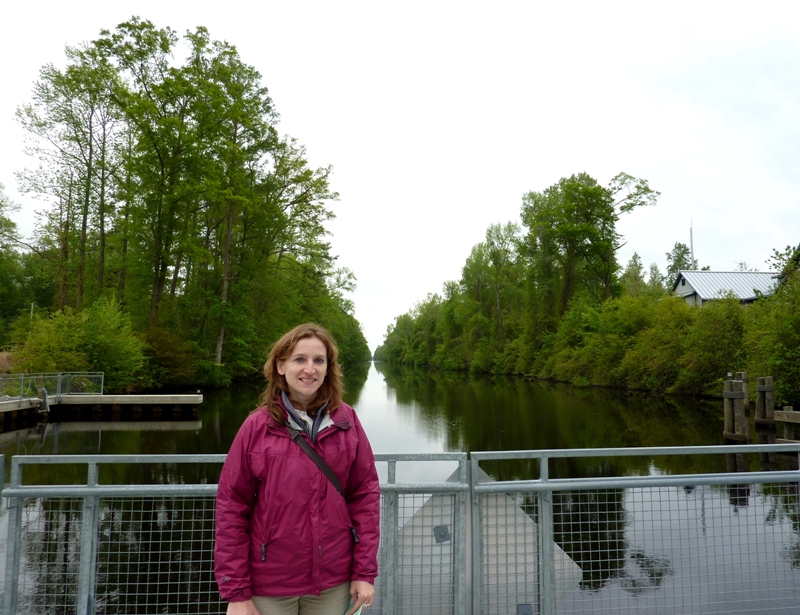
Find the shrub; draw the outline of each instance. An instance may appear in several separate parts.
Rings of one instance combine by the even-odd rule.
[[[100,371],[105,372],[105,389],[110,392],[128,391],[148,384],[145,371],[144,344],[133,331],[128,317],[121,311],[117,300],[102,297],[87,309],[77,313],[69,309],[43,317],[35,315],[29,322],[28,330],[21,348],[14,356],[16,371],[35,372]]]

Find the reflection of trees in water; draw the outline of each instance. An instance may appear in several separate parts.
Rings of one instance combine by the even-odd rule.
[[[797,483],[781,483],[779,484],[765,484],[762,488],[765,496],[769,499],[770,507],[765,520],[766,524],[772,526],[780,524],[786,519],[790,522],[792,530],[792,542],[782,548],[781,555],[790,565],[794,569],[800,569],[800,493]]]
[[[554,529],[556,542],[583,570],[582,589],[599,590],[611,580],[618,579],[623,589],[635,595],[660,587],[666,575],[671,574],[671,562],[666,558],[647,554],[637,549],[629,550],[625,539],[626,513],[624,509],[624,489],[560,492],[554,494]]]
[[[581,568],[583,572],[582,589],[601,589],[611,578],[618,578],[625,565],[626,551],[625,534],[625,514],[623,506],[624,490],[606,490],[602,491],[584,491],[554,493],[554,524],[555,540],[561,547]]]
[[[98,525],[95,612],[112,614],[189,613],[223,613],[213,573],[214,497],[146,498],[133,499],[105,499],[101,501]],[[83,500],[43,499],[26,501],[26,520],[23,524],[22,542],[25,558],[25,568],[21,577],[19,592],[20,613],[61,613],[76,612]]]
[[[659,587],[663,584],[665,577],[672,573],[671,563],[668,558],[649,556],[639,550],[633,550],[626,560],[627,564],[620,574],[622,587],[633,594],[641,594]]]
[[[543,382],[531,382],[521,378],[474,376],[458,372],[444,372],[376,361],[375,366],[395,395],[399,411],[410,414],[429,432],[445,432],[447,449],[473,451],[697,445],[720,443],[722,413],[719,402],[604,389],[580,389]],[[652,460],[641,458],[620,458],[553,460],[549,473],[552,478],[641,474],[647,474]],[[665,456],[657,459],[656,466],[670,474],[716,471],[724,471],[724,460],[706,456]],[[488,473],[499,479],[531,478],[529,464],[507,463]]]
[[[371,364],[370,362],[359,362],[343,366],[344,381],[343,384],[345,392],[344,397],[347,403],[353,406],[357,406],[359,401],[360,395],[366,382]]]
[[[75,612],[79,564],[82,499],[30,499],[23,503],[22,539],[20,543],[23,557],[21,563],[23,567],[19,585],[18,605],[20,613],[60,613]]]
[[[222,611],[213,575],[212,550],[214,530],[214,498],[153,498],[104,500],[100,517],[97,578],[97,604],[100,611],[111,614],[136,613],[217,613]]]

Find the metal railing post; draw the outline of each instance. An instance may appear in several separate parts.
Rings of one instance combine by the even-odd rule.
[[[17,599],[19,575],[22,510],[22,498],[14,497],[7,498],[8,506],[8,532],[5,577],[5,589],[3,605],[3,615],[15,615],[17,608]],[[12,457],[12,464],[10,480],[10,487],[18,487],[21,483],[21,467]]]
[[[397,611],[396,607],[397,573],[397,553],[399,510],[398,491],[391,490],[385,494],[386,515],[384,531],[384,568],[386,576],[385,594],[382,598],[382,612],[386,615],[394,615]],[[396,478],[396,460],[388,460],[388,475],[387,479],[389,484],[395,484]]]
[[[77,614],[82,615],[91,615],[94,611],[96,560],[97,532],[99,500],[97,496],[92,495],[84,497],[81,528],[79,571],[77,597]],[[89,463],[88,468],[87,486],[95,488],[98,484],[98,463]]]
[[[552,615],[555,611],[555,550],[553,504],[553,492],[548,489],[537,494],[539,513],[538,517],[539,565],[539,591],[538,596],[540,615]],[[544,485],[549,481],[549,458],[544,456],[540,458],[540,480]]]
[[[62,387],[62,373],[59,372],[57,375],[56,394],[56,399],[57,403],[61,403]]]
[[[471,514],[472,550],[471,557],[472,571],[472,615],[478,615],[482,612],[483,553],[482,511],[480,501],[480,495],[475,489],[480,476],[478,459],[473,456],[470,462],[470,475],[469,490],[471,498]]]
[[[454,597],[455,615],[466,615],[467,556],[467,496],[467,492],[459,491],[453,495],[456,506],[454,536],[454,562],[455,566],[454,575],[455,586],[454,591]],[[458,480],[459,484],[467,484],[468,472],[468,463],[466,456],[459,461],[459,467]]]

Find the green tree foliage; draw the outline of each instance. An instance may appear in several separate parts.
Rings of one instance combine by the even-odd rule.
[[[43,316],[36,315],[32,318],[24,314],[15,328],[19,331],[25,331],[20,350],[15,355],[16,369],[27,372],[84,371],[101,371],[105,373],[105,388],[110,392],[126,391],[148,384],[145,368],[145,343],[134,333],[129,319],[116,300],[101,297],[88,308],[76,313],[69,307],[65,311]]]
[[[679,270],[694,270],[698,269],[698,261],[691,258],[691,252],[688,246],[680,242],[676,242],[672,251],[666,254],[667,266],[666,271],[665,282],[671,289],[677,278]]]
[[[543,357],[552,351],[560,324],[575,302],[587,306],[597,306],[623,292],[616,255],[623,242],[615,227],[619,217],[641,206],[653,205],[659,195],[646,182],[623,173],[616,176],[606,188],[584,173],[563,179],[543,192],[529,192],[522,198],[522,224],[527,230],[525,236],[518,224],[492,225],[487,231],[485,241],[474,246],[466,261],[459,282],[446,282],[443,297],[430,297],[411,312],[399,318],[387,332],[386,342],[377,351],[376,358],[448,368],[498,373],[527,373],[541,369]]]
[[[7,343],[7,324],[25,304],[25,297],[17,291],[22,284],[22,263],[21,254],[17,251],[17,247],[19,239],[15,223],[8,216],[16,209],[4,193],[2,184],[0,184],[0,347]]]
[[[180,38],[174,31],[134,17],[86,45],[67,49],[67,65],[63,70],[49,64],[42,69],[30,103],[20,106],[17,119],[30,136],[30,152],[42,161],[39,167],[20,172],[21,187],[48,205],[27,255],[39,264],[45,278],[56,281],[48,301],[43,290],[30,282],[23,301],[75,314],[106,296],[117,296],[134,329],[147,341],[146,360],[153,386],[191,382],[219,384],[258,372],[266,349],[284,330],[309,319],[329,327],[339,340],[345,362],[368,358],[370,352],[346,295],[355,285],[353,273],[335,268],[325,225],[335,216],[329,205],[339,198],[329,185],[331,167],[311,168],[302,145],[277,131],[278,114],[257,70],[242,61],[233,45],[213,40],[202,26]]]
[[[800,272],[795,270],[788,273],[774,295],[762,299],[750,306],[745,323],[746,335],[747,364],[751,375],[773,375],[777,400],[791,404],[797,409],[800,405]]]
[[[484,241],[474,246],[464,264],[461,279],[444,283],[442,295],[430,295],[388,327],[384,343],[376,350],[375,359],[454,370],[527,375],[585,386],[595,385],[641,389],[675,394],[719,396],[727,373],[747,369],[751,375],[773,375],[781,401],[797,400],[800,390],[800,282],[793,265],[797,252],[790,248],[773,254],[784,280],[777,292],[746,307],[732,296],[713,301],[701,308],[690,307],[682,298],[671,296],[671,281],[680,269],[697,269],[687,246],[679,242],[667,256],[667,276],[653,263],[645,277],[644,265],[636,252],[622,271],[613,255],[624,242],[614,228],[619,215],[655,201],[657,194],[643,181],[621,174],[605,188],[583,173],[562,180],[541,193],[528,193],[523,197],[522,218],[527,234],[520,238],[516,224],[491,225]]]

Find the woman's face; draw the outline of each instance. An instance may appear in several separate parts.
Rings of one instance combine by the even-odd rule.
[[[277,370],[279,374],[284,376],[291,394],[291,398],[303,405],[301,409],[306,410],[322,384],[327,372],[327,350],[325,345],[319,338],[311,337],[301,339],[287,358],[277,362]]]

